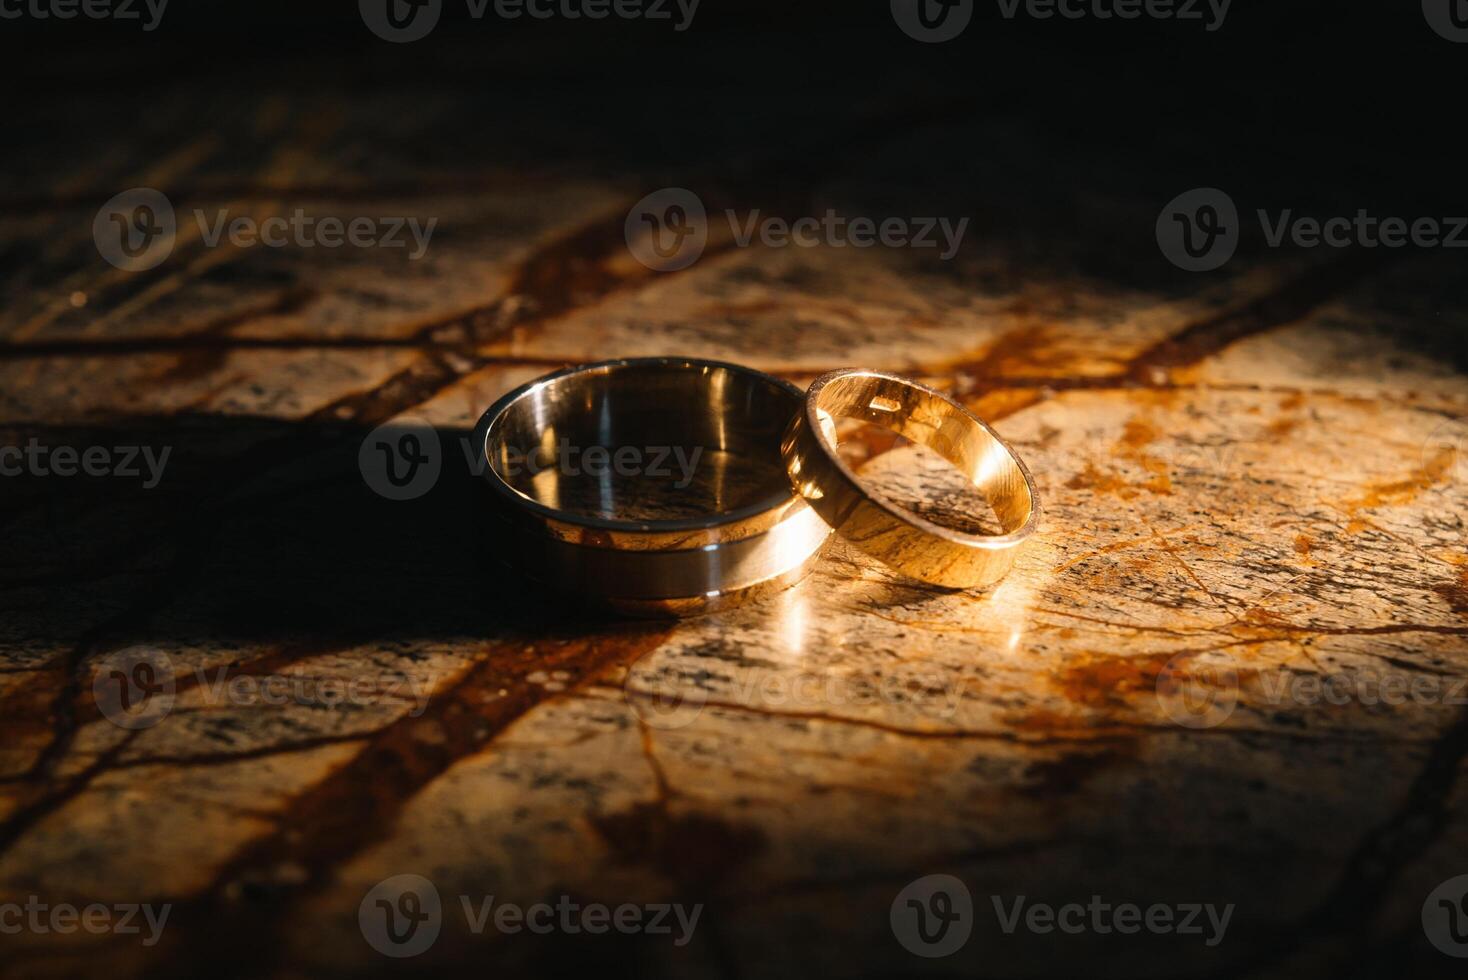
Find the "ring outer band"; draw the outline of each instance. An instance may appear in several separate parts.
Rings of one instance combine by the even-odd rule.
[[[911,578],[951,589],[980,588],[994,585],[1008,573],[1021,546],[1038,530],[1042,508],[1029,470],[1013,448],[987,424],[947,394],[900,375],[864,369],[842,369],[823,375],[810,384],[802,409],[788,426],[780,447],[792,486],[833,529],[853,546]],[[892,428],[913,441],[935,449],[974,481],[1000,513],[1000,507],[1015,508],[1015,499],[996,500],[971,471],[979,464],[992,468],[988,483],[1004,485],[1022,497],[1023,519],[999,536],[970,534],[933,523],[870,489],[838,454],[832,418],[852,417]],[[855,378],[869,386],[869,392],[852,411],[831,413],[822,402],[831,385]],[[962,446],[979,447],[980,460],[955,460]]]
[[[537,582],[595,605],[628,615],[657,617],[698,615],[777,592],[800,581],[812,568],[831,531],[799,495],[787,490],[728,513],[711,513],[700,518],[659,521],[622,521],[558,510],[531,499],[507,483],[489,462],[488,442],[494,422],[535,388],[583,375],[588,379],[618,369],[729,370],[789,393],[792,416],[799,413],[802,391],[788,382],[736,364],[691,358],[634,358],[600,362],[562,369],[522,385],[498,399],[481,417],[473,433],[489,494],[494,533],[509,565]]]

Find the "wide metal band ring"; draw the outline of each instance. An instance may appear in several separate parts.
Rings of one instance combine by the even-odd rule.
[[[802,411],[790,424],[781,447],[792,485],[838,533],[856,547],[913,578],[954,589],[992,585],[1007,573],[1021,544],[1035,532],[1041,511],[1029,471],[1010,446],[982,421],[948,395],[903,377],[877,371],[849,369],[825,374],[810,385]],[[837,453],[834,418],[854,418],[879,424],[940,454],[984,493],[1004,529],[1000,535],[969,534],[935,524],[887,499],[865,485]]]
[[[475,444],[482,454],[503,557],[527,575],[547,585],[623,612],[641,615],[689,615],[790,586],[808,571],[831,530],[790,487],[779,450],[782,432],[801,409],[802,392],[792,384],[735,364],[683,358],[645,358],[601,362],[553,373],[509,392],[488,409],[476,427]]]

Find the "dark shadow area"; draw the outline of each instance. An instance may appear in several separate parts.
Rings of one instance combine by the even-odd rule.
[[[32,449],[26,473],[0,480],[0,516],[8,539],[1,587],[10,597],[45,596],[35,606],[22,599],[7,617],[12,638],[23,641],[27,618],[37,615],[45,632],[57,626],[53,616],[71,606],[70,623],[80,627],[100,614],[147,611],[131,628],[155,642],[199,640],[270,642],[314,638],[339,643],[476,636],[585,627],[567,604],[523,583],[507,567],[483,507],[483,489],[466,458],[469,430],[439,429],[438,479],[422,478],[405,492],[432,485],[413,499],[389,499],[372,489],[364,472],[380,487],[391,488],[379,446],[360,454],[369,430],[353,426],[307,427],[270,419],[183,415],[91,427],[30,426],[5,432],[4,445]],[[90,449],[95,471],[107,457],[108,476],[79,471]],[[407,478],[410,463],[395,455],[395,476]]]

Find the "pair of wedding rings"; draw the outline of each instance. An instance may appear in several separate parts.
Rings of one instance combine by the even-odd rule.
[[[481,418],[474,434],[501,532],[502,555],[533,580],[633,614],[692,614],[787,587],[806,575],[833,530],[861,550],[912,578],[951,589],[990,586],[1007,574],[1019,546],[1035,532],[1040,510],[1030,473],[1015,453],[990,427],[949,396],[906,378],[878,371],[844,369],[821,376],[804,392],[790,383],[735,364],[683,358],[645,358],[602,362],[552,373],[518,388],[497,401]],[[837,453],[836,418],[874,422],[942,455],[984,494],[1004,530],[998,535],[971,534],[934,524],[870,488]]]

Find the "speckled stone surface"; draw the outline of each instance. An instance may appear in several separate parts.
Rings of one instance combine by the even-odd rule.
[[[1464,757],[1468,750],[1468,383],[1461,357],[1468,302],[1460,258],[1448,252],[1245,251],[1218,273],[1180,274],[1156,251],[1151,222],[1168,197],[1115,178],[1129,161],[1099,157],[1057,197],[1053,134],[936,111],[907,129],[871,100],[799,122],[803,140],[738,159],[710,150],[679,173],[629,165],[562,171],[494,138],[534,118],[534,105],[498,105],[483,130],[456,127],[454,86],[338,92],[268,85],[222,98],[175,91],[170,112],[213,122],[132,133],[105,90],[95,94],[89,138],[114,148],[12,185],[0,245],[23,261],[0,281],[0,444],[172,448],[162,480],[22,476],[0,480],[0,901],[170,903],[162,938],[26,932],[0,937],[0,971],[17,976],[340,975],[400,969],[555,976],[558,970],[687,977],[904,975],[1069,976],[1089,962],[1116,976],[1326,975],[1378,952],[1442,968],[1418,921],[1428,892],[1468,868]],[[535,589],[499,565],[461,442],[484,406],[515,385],[567,363],[667,353],[735,360],[803,383],[848,364],[905,372],[953,393],[1013,442],[1035,476],[1046,520],[1006,581],[988,593],[946,593],[903,580],[836,540],[801,586],[746,608],[677,623],[609,621]],[[633,261],[622,232],[631,203],[667,184],[700,188],[708,205],[800,215],[827,199],[918,201],[939,213],[977,216],[962,250],[950,263],[916,250],[744,247],[718,233],[690,269],[659,275]],[[186,231],[158,269],[128,274],[99,261],[90,236],[94,210],[115,188],[165,187],[180,212],[433,216],[439,231],[420,261],[390,249],[211,248]],[[458,897],[703,904],[695,938],[680,948],[663,936],[470,934]],[[989,896],[1235,905],[1226,937],[1004,934]],[[888,911],[907,883],[935,872],[959,876],[975,898],[975,938],[950,960],[914,958],[894,937]],[[422,957],[389,962],[363,941],[358,903],[383,878],[425,875],[444,899],[444,932]],[[444,472],[425,497],[397,503],[373,493],[358,466],[358,446],[380,424],[410,418],[438,428]],[[920,452],[868,435],[847,448],[872,481],[933,518],[963,524],[977,507],[971,492]],[[165,710],[132,729],[107,720],[108,671],[143,655],[169,690]],[[1007,148],[912,180],[893,177],[898,151],[973,143]],[[601,122],[588,114],[564,122],[594,147]],[[79,149],[57,132],[48,150]]]

